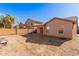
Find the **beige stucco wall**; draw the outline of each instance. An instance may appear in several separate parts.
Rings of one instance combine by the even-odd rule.
[[[76,39],[74,38],[78,35],[77,32],[78,27],[77,29],[77,24],[74,24],[72,32],[72,39]]]
[[[31,23],[34,23],[30,20],[26,22],[25,25],[27,27],[32,27]]]
[[[40,28],[43,28],[43,32],[44,30],[44,25],[40,25],[42,26],[37,26],[37,33],[41,34],[40,33]],[[43,34],[43,33],[42,32],[42,34]]]
[[[40,33],[40,27],[37,27],[37,33]]]
[[[61,37],[68,38],[72,38],[72,35],[73,23],[71,22],[60,20],[56,19],[46,24],[44,30],[44,35],[52,36]],[[63,28],[64,32],[64,34],[59,34],[58,31],[60,28]],[[46,30],[47,26],[49,30],[48,31],[47,33]]]
[[[26,22],[25,23],[26,28],[35,28],[33,26],[38,23],[33,22],[35,21],[29,20]]]

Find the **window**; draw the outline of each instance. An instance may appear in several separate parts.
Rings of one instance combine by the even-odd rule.
[[[63,34],[63,30],[59,30],[59,32],[58,30],[59,34]]]

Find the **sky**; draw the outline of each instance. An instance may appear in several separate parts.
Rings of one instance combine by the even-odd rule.
[[[74,16],[78,16],[79,19],[79,4],[75,3],[77,4],[72,3],[68,4],[69,3],[0,3],[0,15],[9,14],[13,16],[14,18],[15,16],[16,21],[19,22],[23,22],[23,23],[29,18],[39,21],[44,22],[44,23],[55,17],[65,18],[68,17]],[[79,21],[78,22],[79,24]]]

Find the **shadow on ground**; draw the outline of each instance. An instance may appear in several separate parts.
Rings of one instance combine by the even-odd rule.
[[[34,33],[25,35],[22,36],[27,38],[26,42],[28,42],[40,44],[50,45],[59,46],[63,44],[65,42],[70,40],[68,39],[62,39],[51,37],[44,36],[39,34],[35,34]]]

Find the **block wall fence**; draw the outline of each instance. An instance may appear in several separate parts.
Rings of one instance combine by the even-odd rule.
[[[0,28],[0,36],[7,35],[25,35],[33,31],[32,29],[10,29],[4,28]]]

